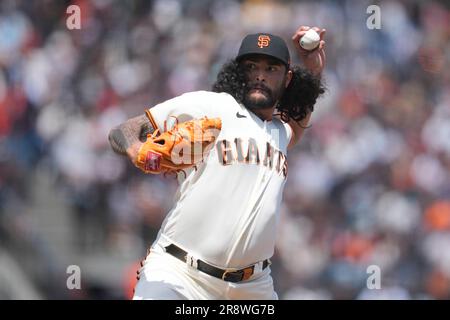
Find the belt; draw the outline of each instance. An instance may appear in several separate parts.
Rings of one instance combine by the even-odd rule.
[[[242,281],[247,280],[254,274],[255,269],[255,265],[250,266],[242,269],[229,269],[225,270],[212,266],[201,260],[197,260],[197,269],[207,274],[226,281],[231,282],[238,282]],[[166,252],[172,255],[185,263],[187,258],[188,253],[174,244],[170,244],[169,246],[165,247]],[[268,267],[271,263],[270,259],[263,260],[262,269],[263,270]]]

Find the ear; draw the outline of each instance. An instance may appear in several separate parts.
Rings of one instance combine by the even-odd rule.
[[[285,87],[286,89],[289,85],[292,79],[293,75],[293,74],[292,70],[288,70],[287,74],[286,75],[285,82],[286,80]]]

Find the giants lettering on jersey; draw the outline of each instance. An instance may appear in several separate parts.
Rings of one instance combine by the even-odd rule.
[[[258,148],[256,141],[252,138],[246,139],[245,141],[241,138],[235,138],[233,142],[224,139],[217,142],[216,146],[219,162],[224,166],[238,163],[262,165],[270,169],[275,168],[278,174],[282,174],[285,179],[286,177],[288,168],[286,156],[282,152],[271,145],[267,141],[264,152],[261,152]]]

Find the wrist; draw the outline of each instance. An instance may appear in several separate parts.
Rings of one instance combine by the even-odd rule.
[[[139,150],[143,143],[139,142],[136,142],[128,148],[127,148],[126,152],[129,159],[134,163],[137,158],[138,152],[139,154]]]

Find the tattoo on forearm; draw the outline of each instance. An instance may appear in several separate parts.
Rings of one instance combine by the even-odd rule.
[[[128,148],[134,144],[140,141],[145,141],[147,134],[151,133],[155,130],[146,116],[147,115],[143,115],[130,119],[117,127],[111,130],[109,137],[109,141],[113,150],[117,153],[125,155]]]
[[[148,120],[146,117],[147,121],[147,122],[142,125],[139,137],[139,139],[141,142],[145,142],[147,140],[147,136],[148,134],[152,134],[155,130],[152,125]]]

